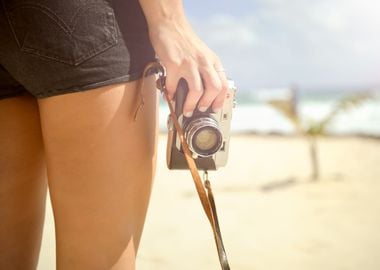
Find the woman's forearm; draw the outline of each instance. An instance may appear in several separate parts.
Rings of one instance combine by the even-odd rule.
[[[186,117],[190,117],[196,107],[203,112],[210,106],[216,112],[222,107],[228,86],[227,79],[221,63],[219,59],[196,34],[193,30],[185,15],[184,8],[181,0],[139,0],[141,6],[148,24],[149,34],[151,42],[160,61],[166,67],[166,87],[168,91],[170,100],[172,99],[177,87],[178,82],[182,77],[186,80],[189,87],[189,91],[184,106],[183,112]]]
[[[171,22],[175,21],[184,23],[186,20],[182,0],[139,0],[141,6],[147,21],[149,27],[153,27],[158,24],[164,22]]]

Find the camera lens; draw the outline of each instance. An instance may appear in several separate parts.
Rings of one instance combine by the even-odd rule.
[[[213,118],[209,117],[200,117],[202,118],[197,118],[188,123],[185,129],[185,136],[189,145],[190,149],[195,153],[203,157],[207,157],[212,155],[216,153],[220,148],[223,140],[222,135],[218,127],[217,122]]]
[[[217,143],[218,138],[216,133],[215,130],[212,129],[208,127],[201,129],[193,138],[193,144],[197,146],[196,147],[202,150],[207,151],[213,148]]]

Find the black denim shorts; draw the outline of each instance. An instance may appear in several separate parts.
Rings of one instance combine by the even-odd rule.
[[[149,62],[155,60],[155,54],[149,39],[146,21],[140,6],[137,0],[0,0],[0,99],[29,93],[38,99],[68,93],[78,92],[112,84],[126,82],[140,78],[145,65]]]

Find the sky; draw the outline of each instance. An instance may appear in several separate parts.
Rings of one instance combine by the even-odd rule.
[[[286,87],[290,85],[297,85],[302,89],[337,89],[376,88],[380,87],[380,1],[376,0],[223,0],[216,1],[206,0],[184,0],[186,13],[195,30],[211,49],[219,55],[230,77],[234,80],[241,90],[252,90],[266,88]]]

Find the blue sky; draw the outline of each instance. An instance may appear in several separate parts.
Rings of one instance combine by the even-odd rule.
[[[334,88],[347,89],[380,86],[380,1],[374,0],[252,0],[238,1],[226,0],[216,1],[184,0],[186,12],[196,31],[203,39],[221,58],[229,74],[238,84],[242,90],[251,90],[259,88],[282,87],[295,83],[306,89],[319,89]]]

